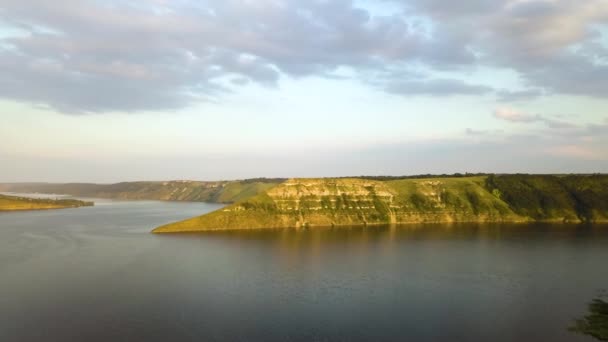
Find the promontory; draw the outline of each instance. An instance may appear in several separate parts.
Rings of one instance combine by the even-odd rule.
[[[470,222],[532,222],[536,221],[559,222],[608,222],[608,175],[488,175],[469,177],[463,176],[453,177],[393,178],[387,177],[291,179],[260,189],[258,193],[212,213],[155,228],[154,233],[194,232],[199,231],[299,227],[369,225],[386,224]]]

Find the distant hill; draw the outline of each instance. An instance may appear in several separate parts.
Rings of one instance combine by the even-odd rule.
[[[93,202],[88,202],[71,199],[60,199],[56,200],[50,199],[41,199],[4,195],[0,194],[0,211],[9,211],[32,210],[58,209],[69,208],[73,208],[85,206],[94,206]]]
[[[565,222],[587,222],[608,221],[608,175],[486,175],[470,177],[453,177],[383,180],[356,178],[291,179],[261,192],[257,195],[212,213],[157,228],[154,233],[238,229],[323,226],[390,224],[429,222],[517,222],[540,221]]]
[[[271,179],[259,178],[255,179],[232,181],[214,181],[210,182],[196,181],[135,182],[126,182],[111,184],[69,183],[63,184],[41,183],[16,183],[0,184],[0,191],[9,192],[32,193],[47,193],[64,194],[82,197],[91,197],[117,199],[144,200],[191,201],[222,203],[233,203],[248,198],[277,185],[286,179]]]

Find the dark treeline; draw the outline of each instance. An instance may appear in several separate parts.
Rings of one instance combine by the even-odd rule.
[[[340,177],[336,177],[340,179],[353,178],[381,181],[399,180],[406,179],[415,179],[438,178],[459,178],[466,177],[483,176],[487,176],[491,174],[485,173],[455,173],[453,174],[425,174],[413,175],[391,176],[385,176],[381,175],[377,176],[363,176]]]
[[[339,179],[355,178],[372,180],[383,181],[410,179],[444,178],[461,178],[465,177],[488,176],[554,176],[558,177],[571,176],[598,176],[607,175],[600,173],[578,174],[540,174],[518,173],[508,174],[510,173],[471,173],[468,172],[464,173],[442,174],[422,174],[412,175],[390,176],[385,175],[371,176],[355,176],[335,177]]]
[[[266,178],[262,177],[260,178],[253,178],[241,180],[240,182],[244,184],[259,183],[281,183],[289,179],[287,178]]]

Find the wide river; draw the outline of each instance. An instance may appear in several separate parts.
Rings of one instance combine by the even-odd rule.
[[[520,225],[418,225],[395,227],[254,231],[176,235],[153,235],[148,232],[158,225],[208,212],[221,206],[201,203],[139,202],[96,200],[96,207],[49,211],[0,213],[0,341],[364,341],[593,341],[567,331],[574,319],[584,314],[588,302],[608,289],[608,226]]]

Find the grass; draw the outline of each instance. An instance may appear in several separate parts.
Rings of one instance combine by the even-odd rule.
[[[230,182],[223,187],[222,191],[219,192],[215,200],[220,203],[233,203],[245,200],[245,199],[253,197],[279,184],[280,183],[268,182],[242,182]]]

